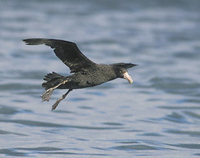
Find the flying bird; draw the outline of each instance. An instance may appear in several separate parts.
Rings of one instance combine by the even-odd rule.
[[[98,64],[92,61],[85,56],[79,49],[75,43],[68,41],[60,40],[56,39],[34,38],[22,40],[28,45],[37,45],[44,44],[51,47],[54,51],[56,55],[65,65],[69,67],[71,75],[67,76],[63,76],[59,74],[54,72],[47,74],[44,78],[45,83],[42,83],[42,87],[44,87],[46,91],[42,96],[42,101],[49,101],[52,93],[56,89],[68,89],[68,91],[52,105],[52,110],[56,109],[59,103],[74,89],[78,89],[96,86],[109,81],[113,80],[117,78],[122,78],[126,79],[130,83],[134,83],[131,77],[128,73],[127,69],[136,66],[136,64],[128,63],[103,64]]]

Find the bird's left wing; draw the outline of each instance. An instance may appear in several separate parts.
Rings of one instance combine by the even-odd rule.
[[[28,45],[37,45],[44,44],[53,48],[56,55],[62,62],[70,68],[71,72],[78,72],[83,70],[84,69],[95,65],[95,63],[87,58],[79,49],[75,43],[68,41],[61,40],[55,39],[36,38],[30,38],[32,39],[24,39],[23,41]]]

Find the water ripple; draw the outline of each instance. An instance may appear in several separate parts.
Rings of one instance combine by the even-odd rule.
[[[200,149],[200,144],[168,144],[168,145],[181,148],[188,149]]]
[[[171,134],[178,135],[176,134],[181,135],[187,135],[193,137],[199,137],[200,135],[200,131],[197,131],[191,130],[192,131],[188,130],[179,130],[173,129],[170,129],[166,130],[166,132]]]
[[[25,120],[6,120],[0,119],[0,122],[13,123],[18,124],[35,127],[46,127],[50,128],[54,127],[61,128],[73,128],[77,129],[90,130],[109,130],[122,129],[119,127],[103,127],[87,126],[81,126],[71,125],[59,124],[55,123],[43,122],[39,121]]]
[[[188,96],[199,96],[200,83],[197,83],[189,82],[186,80],[178,78],[160,78],[156,77],[151,79],[152,84],[151,86],[157,89],[159,89],[169,93],[176,94],[180,94]]]
[[[199,23],[200,15],[200,1],[196,0],[169,1],[153,0],[149,1],[145,0],[100,0],[87,0],[83,2],[79,0],[70,1],[62,0],[57,1],[51,0],[18,0],[14,1],[0,0],[0,19],[1,23],[0,30],[0,102],[0,157],[117,157],[139,157],[160,158],[179,157],[183,158],[199,156],[200,116],[200,84],[199,79],[200,55],[199,51],[200,35]],[[44,90],[41,86],[45,74],[54,71],[62,74],[69,75],[69,69],[58,59],[51,49],[45,46],[27,46],[20,40],[32,37],[58,38],[76,42],[82,52],[92,60],[98,63],[130,62],[138,64],[137,68],[130,69],[129,74],[135,79],[133,85],[129,85],[125,80],[120,79],[91,88],[73,92],[54,112],[50,111],[49,107],[61,93],[56,90],[51,103],[42,103],[40,96]]]
[[[166,120],[177,123],[189,123],[189,121],[185,118],[187,117],[183,117],[185,116],[179,113],[173,112],[172,114],[168,115],[163,119]]]
[[[14,149],[0,149],[0,154],[1,154],[9,156],[14,156],[21,157],[25,157],[28,155],[26,153],[22,152],[15,151]]]

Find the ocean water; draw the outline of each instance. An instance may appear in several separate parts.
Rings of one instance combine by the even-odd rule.
[[[73,0],[42,0],[17,0],[13,1],[1,0],[0,5],[0,157],[46,157],[53,158],[57,157],[84,158],[109,158],[113,157],[120,158],[144,157],[153,158],[183,158],[200,157],[200,20],[200,1],[196,0],[122,0]],[[131,86],[126,80],[118,79],[96,87],[72,91],[66,99],[60,103],[55,111],[51,112],[51,105],[67,90],[56,90],[50,102],[42,102],[40,96],[44,91],[41,86],[43,76],[47,73],[54,71],[64,75],[69,75],[69,70],[54,54],[51,48],[43,46],[26,46],[21,39],[34,37],[57,38],[76,42],[83,53],[97,63],[131,62],[140,65],[128,71],[135,81]]]

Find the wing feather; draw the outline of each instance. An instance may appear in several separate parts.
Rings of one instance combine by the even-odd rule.
[[[94,65],[95,63],[87,58],[79,49],[75,43],[68,41],[61,40],[55,39],[36,38],[35,38],[30,38],[32,39],[24,39],[23,41],[28,45],[37,45],[44,44],[51,47],[54,51],[57,57],[66,65],[70,68],[71,72],[76,72],[84,70],[84,69]]]

